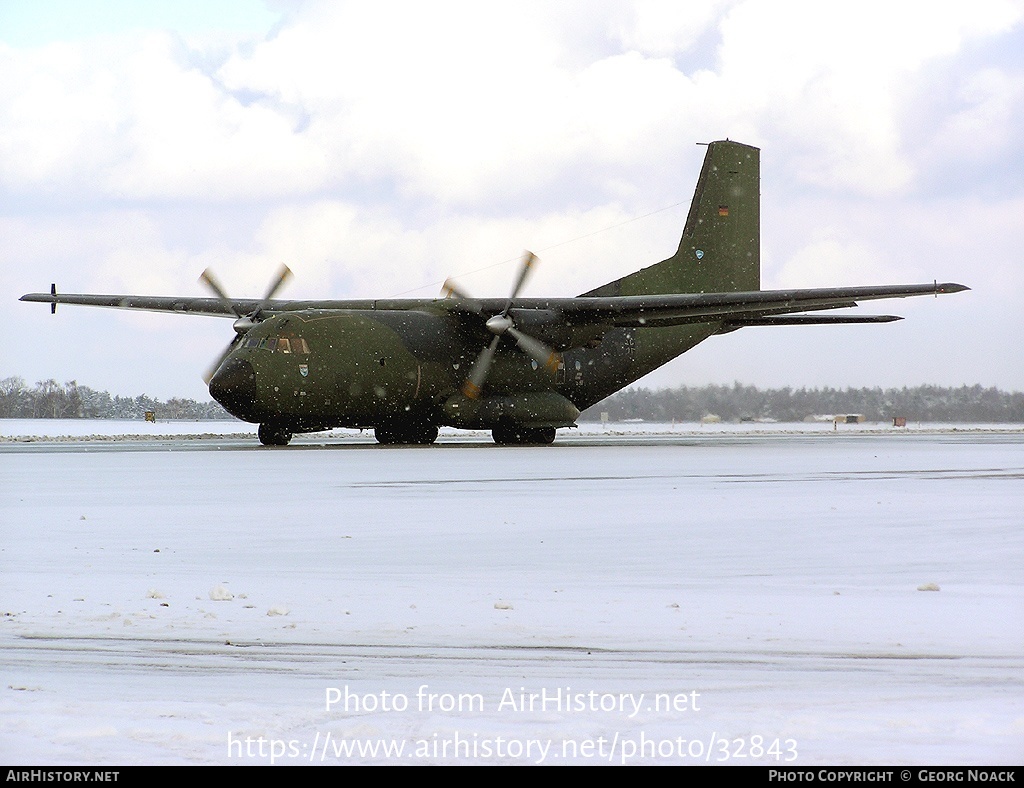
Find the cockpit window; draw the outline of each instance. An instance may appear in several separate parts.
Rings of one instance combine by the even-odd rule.
[[[307,341],[301,337],[291,336],[287,337],[275,337],[249,338],[245,340],[245,348],[252,348],[263,349],[273,352],[278,352],[290,354],[309,354],[310,350]]]

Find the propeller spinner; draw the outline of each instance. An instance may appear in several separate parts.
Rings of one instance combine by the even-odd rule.
[[[205,285],[219,298],[229,311],[238,317],[233,323],[236,335],[204,375],[204,380],[208,385],[219,367],[241,339],[251,328],[264,319],[262,313],[264,309],[280,289],[293,275],[288,266],[283,264],[271,281],[265,294],[255,309],[247,315],[243,313],[236,302],[230,299],[210,269],[206,269],[199,278],[199,282]]]
[[[485,326],[494,336],[490,343],[485,346],[472,365],[469,375],[462,388],[462,394],[471,399],[478,399],[488,376],[494,356],[503,336],[507,334],[515,340],[520,350],[553,374],[562,361],[562,355],[537,339],[524,333],[517,328],[510,314],[513,302],[521,290],[532,267],[539,259],[531,252],[526,252],[515,284],[502,312],[487,319]],[[453,281],[447,279],[442,291],[446,297],[457,296],[471,311],[479,313],[483,310],[479,302],[463,293]]]

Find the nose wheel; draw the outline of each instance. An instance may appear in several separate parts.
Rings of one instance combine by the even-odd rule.
[[[286,446],[291,440],[292,434],[289,430],[279,425],[268,423],[261,423],[258,429],[258,437],[261,443],[265,446]]]

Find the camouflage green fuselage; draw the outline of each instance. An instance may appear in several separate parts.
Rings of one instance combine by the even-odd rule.
[[[480,400],[468,401],[460,393],[470,366],[491,337],[480,326],[444,309],[367,309],[342,312],[309,310],[274,316],[251,328],[224,363],[250,365],[253,386],[247,396],[219,398],[232,414],[250,422],[273,422],[300,431],[338,427],[370,428],[402,421],[487,429],[504,420],[537,426],[570,426],[579,412],[718,331],[718,323],[662,328],[610,328],[584,346],[565,350],[555,373],[539,366],[507,340],[500,345]],[[563,336],[564,345],[579,344],[578,337]]]

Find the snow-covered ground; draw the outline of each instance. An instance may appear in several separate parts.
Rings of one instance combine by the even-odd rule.
[[[66,442],[101,441],[108,439],[134,441],[163,438],[208,439],[256,436],[257,425],[234,420],[222,421],[160,421],[152,423],[141,420],[89,419],[0,419],[0,442],[33,442],[43,439]],[[790,434],[816,434],[830,432],[849,434],[879,433],[1010,432],[1024,433],[1024,424],[989,424],[957,425],[945,423],[911,422],[904,428],[895,428],[888,422],[867,422],[856,424],[835,424],[831,421],[791,423],[781,422],[750,422],[705,424],[692,422],[668,423],[638,422],[616,423],[582,423],[576,428],[558,431],[559,442],[582,436],[651,436],[785,433]],[[338,429],[333,431],[294,436],[294,440],[305,443],[331,441],[375,442],[371,431]],[[442,442],[490,441],[490,433],[441,428],[440,438]]]
[[[76,440],[115,437],[129,439],[166,437],[194,438],[201,437],[219,437],[237,435],[256,435],[257,425],[236,420],[214,421],[169,421],[147,422],[141,419],[131,420],[105,419],[0,419],[0,441],[27,440],[44,438]]]
[[[666,762],[1016,764],[1024,757],[1024,435],[1019,428],[893,430],[882,425],[645,425],[589,426],[545,448],[497,448],[480,434],[445,434],[437,447],[381,447],[354,431],[298,438],[289,449],[261,449],[242,423],[174,425],[202,441],[156,431],[120,441],[137,422],[63,422],[28,431],[36,422],[3,422],[2,435],[104,435],[96,440],[0,442],[0,761],[11,763],[662,763]]]

